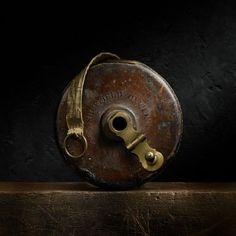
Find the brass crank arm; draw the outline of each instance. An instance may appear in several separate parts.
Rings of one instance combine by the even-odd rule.
[[[164,158],[161,152],[159,152],[153,148],[149,146],[145,135],[138,132],[137,131],[134,126],[131,118],[127,112],[119,110],[107,116],[106,121],[106,125],[110,134],[123,140],[127,149],[138,157],[140,162],[145,170],[153,172],[161,168],[164,162]]]

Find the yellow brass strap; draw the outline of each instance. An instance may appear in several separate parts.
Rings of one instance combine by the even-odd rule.
[[[126,147],[129,151],[137,156],[141,164],[144,169],[151,172],[155,171],[159,169],[163,166],[164,162],[164,158],[162,154],[162,153],[151,147],[150,147],[148,143],[145,135],[138,132],[137,131],[132,123],[130,116],[124,111],[120,110],[113,114],[107,117],[106,123],[110,132],[117,137],[121,138],[123,140]],[[117,129],[114,121],[117,119],[122,120],[124,125],[122,128]]]
[[[120,58],[116,55],[108,52],[103,52],[94,57],[89,63],[74,79],[71,83],[71,84],[68,91],[67,98],[67,108],[66,121],[68,129],[67,135],[64,140],[64,147],[65,151],[69,156],[73,158],[77,158],[83,156],[87,148],[87,141],[84,135],[84,123],[83,119],[82,106],[83,88],[86,77],[89,70],[92,66],[103,62],[110,59],[118,59]],[[74,136],[81,140],[82,140],[83,146],[84,147],[81,153],[74,155],[68,150],[67,145],[67,141],[70,136]]]

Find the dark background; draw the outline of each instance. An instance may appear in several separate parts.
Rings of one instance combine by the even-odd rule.
[[[102,51],[108,51],[116,53],[126,59],[133,59],[146,63],[164,77],[176,92],[182,106],[184,118],[184,132],[182,144],[178,154],[169,164],[157,180],[166,181],[236,181],[235,169],[236,127],[235,121],[236,113],[236,1],[207,1],[195,3],[191,1],[184,3],[168,1],[164,4],[157,1],[154,6],[149,2],[143,2],[139,6],[139,1],[131,2],[132,6],[127,7],[128,3],[116,2],[95,5],[91,1],[89,6],[76,6],[72,7],[39,5],[35,6],[10,6],[2,10],[1,25],[1,97],[0,104],[1,108],[0,145],[0,181],[76,181],[80,179],[72,168],[65,163],[60,153],[56,142],[55,129],[55,117],[57,109],[63,90],[68,83],[94,55]]]

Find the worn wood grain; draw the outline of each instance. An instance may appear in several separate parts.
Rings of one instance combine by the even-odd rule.
[[[236,183],[150,183],[145,185],[139,189],[131,191],[105,191],[84,183],[0,183],[0,235],[106,235],[199,235],[236,235]]]

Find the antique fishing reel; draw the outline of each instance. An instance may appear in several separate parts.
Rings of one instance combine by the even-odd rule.
[[[158,74],[146,65],[139,62],[120,59],[117,55],[109,53],[101,53],[92,59],[88,65],[74,78],[65,91],[58,109],[57,120],[57,128],[59,143],[66,158],[92,183],[103,187],[127,189],[138,186],[154,177],[161,171],[165,164],[176,152],[181,138],[182,128],[182,112],[177,97],[166,81]]]

